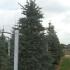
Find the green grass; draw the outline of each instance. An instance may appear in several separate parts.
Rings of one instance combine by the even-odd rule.
[[[70,58],[64,58],[62,64],[61,65],[61,69],[59,70],[70,70]]]

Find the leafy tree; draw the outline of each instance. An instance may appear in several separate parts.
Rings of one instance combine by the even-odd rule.
[[[19,41],[19,70],[47,70],[51,67],[52,63],[52,59],[49,55],[47,49],[47,45],[46,36],[44,34],[44,28],[41,24],[41,19],[43,18],[43,14],[42,16],[40,9],[36,4],[35,1],[31,0],[29,2],[27,1],[26,5],[24,7],[21,5],[23,10],[22,14],[26,16],[25,17],[20,19],[19,21],[19,25],[20,31],[19,29],[21,36],[20,34]]]
[[[48,45],[49,49],[48,50],[51,54],[54,59],[53,65],[54,64],[55,65],[59,64],[60,60],[62,56],[62,49],[58,38],[54,29],[54,26],[51,25],[51,23],[49,23],[48,32]]]

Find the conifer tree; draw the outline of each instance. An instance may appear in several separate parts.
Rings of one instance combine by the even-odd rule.
[[[54,29],[54,26],[51,25],[51,23],[49,23],[48,32],[48,36],[47,34],[48,40],[48,50],[51,54],[54,59],[53,65],[54,64],[55,65],[59,64],[61,58],[63,53],[62,52],[62,48],[61,48],[59,40]]]
[[[11,46],[10,51],[10,70],[14,70],[14,39],[15,41],[14,36],[14,30],[15,32],[14,28],[12,34],[10,41]]]
[[[8,70],[8,44],[6,38],[3,33],[2,33],[0,37],[0,70]]]
[[[20,19],[19,22],[19,26],[20,30],[19,31],[21,35],[20,37],[19,35],[19,63],[18,67],[19,65],[19,70],[49,70],[49,68],[50,68],[52,64],[51,65],[52,61],[51,57],[48,56],[47,47],[46,40],[46,36],[44,34],[44,28],[41,23],[41,18],[42,20],[43,16],[41,13],[40,8],[36,5],[35,1],[31,0],[29,2],[27,1],[26,5],[24,7],[21,5],[23,10],[22,14],[26,16],[25,17]]]

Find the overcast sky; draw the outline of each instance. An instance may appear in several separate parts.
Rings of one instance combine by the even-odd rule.
[[[55,31],[56,30],[58,36],[61,43],[70,44],[70,1],[68,0],[36,0],[37,5],[41,7],[43,9],[41,10],[44,15],[43,24],[44,26],[48,26],[47,25],[50,20],[51,22],[55,27]],[[5,31],[11,31],[11,27],[13,27],[21,16],[21,7],[16,3],[18,2],[22,4],[23,5],[27,4],[26,3],[26,0],[16,0],[18,1],[14,0],[1,0],[0,3],[0,29],[2,29],[4,25]]]

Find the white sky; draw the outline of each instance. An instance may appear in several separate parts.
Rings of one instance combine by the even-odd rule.
[[[47,26],[47,25],[50,20],[55,27],[55,31],[56,30],[58,36],[61,43],[70,44],[70,0],[36,0],[37,5],[39,5],[42,9],[42,13],[44,14],[43,25],[46,26]],[[18,1],[14,0],[1,0],[0,3],[0,28],[1,30],[4,25],[5,31],[10,31],[12,26],[16,24],[14,23],[18,22],[16,20],[21,17],[21,7],[16,3],[18,2],[22,4],[23,5],[27,4],[26,3],[26,0],[16,0]]]

